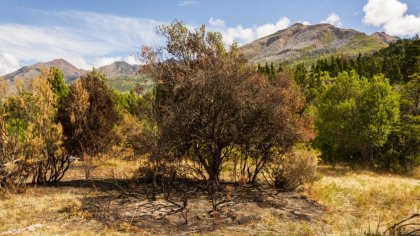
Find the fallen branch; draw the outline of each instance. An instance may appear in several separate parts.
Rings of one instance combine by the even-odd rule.
[[[418,223],[410,223],[402,224],[404,223],[415,218],[420,218],[420,214],[413,214],[413,215],[397,223],[396,223],[387,229],[384,233],[384,235],[395,235],[396,230],[397,231],[401,231],[402,229],[402,228],[410,226],[416,226],[420,224]],[[420,230],[420,229],[415,229],[412,231],[407,233],[407,235],[412,235],[416,232],[419,232]]]

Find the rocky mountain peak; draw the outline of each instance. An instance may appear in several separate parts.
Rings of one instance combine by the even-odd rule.
[[[241,47],[241,49],[245,57],[254,63],[275,62],[273,63],[288,62],[299,63],[299,62],[315,60],[318,56],[325,56],[339,54],[346,56],[352,56],[361,53],[373,52],[387,46],[387,41],[378,40],[377,37],[367,35],[352,29],[342,29],[329,24],[304,25],[299,22],[287,28],[279,31],[275,33],[254,41]]]
[[[382,42],[383,42],[388,44],[396,42],[399,38],[394,36],[389,35],[384,32],[376,32],[371,35],[371,36],[375,38],[376,38]]]

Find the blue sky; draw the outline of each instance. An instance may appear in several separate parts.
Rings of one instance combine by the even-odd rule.
[[[240,44],[245,44],[260,37],[270,34],[298,22],[309,24],[324,22],[345,28],[352,28],[369,34],[379,30],[402,37],[410,37],[420,32],[420,0],[267,0],[263,1],[247,0],[175,0],[171,1],[157,0],[151,1],[117,0],[39,0],[35,1],[25,0],[0,0],[0,75],[11,72],[22,66],[38,62],[43,62],[58,58],[63,58],[80,68],[86,69],[105,65],[117,60],[124,60],[130,63],[138,63],[132,55],[139,51],[142,45],[162,45],[162,40],[155,32],[156,26],[180,19],[193,28],[204,23],[212,30],[222,32],[226,44],[236,41]]]

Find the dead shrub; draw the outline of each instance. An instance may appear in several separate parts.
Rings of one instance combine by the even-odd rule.
[[[268,176],[268,180],[276,187],[281,189],[290,190],[295,190],[304,185],[314,182],[316,179],[317,166],[318,158],[318,154],[312,150],[296,149],[291,150],[288,154],[280,155],[274,159],[268,166],[266,170],[265,176],[269,175]]]
[[[235,43],[229,49],[224,46],[221,33],[207,32],[204,26],[191,32],[182,22],[176,21],[170,25],[164,25],[159,28],[161,35],[168,40],[163,50],[154,50],[148,47],[143,47],[142,54],[146,64],[141,67],[141,72],[149,75],[156,82],[155,97],[152,104],[153,110],[156,114],[152,123],[156,142],[152,143],[162,153],[166,153],[177,158],[188,158],[204,167],[209,182],[219,182],[223,166],[229,161],[229,156],[234,146],[242,146],[249,150],[253,149],[254,167],[249,181],[253,183],[271,156],[270,150],[277,148],[287,150],[298,142],[308,141],[312,137],[311,120],[303,113],[304,101],[299,89],[289,74],[283,74],[271,80],[255,71],[255,66],[247,63]]]

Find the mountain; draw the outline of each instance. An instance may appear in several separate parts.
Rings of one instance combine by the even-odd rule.
[[[129,91],[135,87],[138,84],[148,91],[153,87],[152,81],[144,75],[138,74],[139,66],[137,65],[131,65],[123,61],[118,61],[109,65],[103,66],[97,69],[100,73],[102,73],[107,77],[107,81],[110,86],[115,89],[124,92]],[[54,66],[59,68],[63,73],[67,84],[83,75],[89,71],[85,70],[79,69],[63,59],[57,59],[44,63],[39,63],[29,66],[25,66],[17,70],[16,71],[0,77],[0,81],[4,80],[8,87],[8,93],[13,94],[16,90],[14,85],[16,80],[21,80],[24,84],[28,84],[31,79],[39,75],[41,68],[48,68]]]
[[[137,86],[141,86],[143,89],[143,91],[150,91],[153,87],[153,83],[151,79],[142,74],[138,73],[139,69],[139,65],[131,65],[126,62],[122,61],[118,61],[108,65],[104,66],[97,69],[98,71],[106,76],[108,84],[113,88],[119,91],[125,92],[129,91]]]
[[[334,55],[353,56],[359,53],[369,53],[378,50],[387,46],[387,43],[392,41],[391,36],[380,33],[370,36],[352,29],[341,29],[329,24],[305,25],[298,23],[290,27],[254,41],[241,47],[241,49],[245,57],[254,63],[260,63],[271,62],[278,63],[282,62],[295,64],[302,62],[314,62],[318,57]]]
[[[87,72],[85,70],[79,69],[74,66],[65,60],[63,59],[57,59],[44,63],[39,63],[32,65],[23,67],[13,72],[0,77],[0,81],[5,81],[7,85],[7,93],[12,94],[16,92],[15,81],[20,80],[24,84],[28,84],[31,79],[39,75],[42,68],[57,67],[63,72],[65,79],[67,83],[72,81],[76,79],[82,75]]]
[[[69,82],[83,75],[87,71],[77,68],[65,60],[63,59],[57,59],[44,63],[39,63],[29,66],[25,66],[12,73],[2,76],[3,79],[8,80],[14,81],[21,78],[24,83],[31,79],[39,75],[41,68],[57,67],[63,72],[66,82]]]
[[[100,67],[96,70],[101,73],[104,74],[107,78],[114,77],[122,75],[136,75],[139,69],[139,65],[131,65],[124,61],[117,61],[113,63],[112,64]]]
[[[381,41],[388,44],[393,43],[394,43],[400,38],[393,36],[391,36],[387,34],[384,32],[376,32],[371,35],[371,36],[376,38]]]

